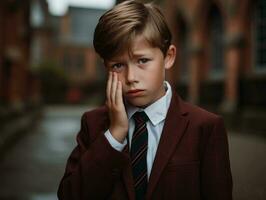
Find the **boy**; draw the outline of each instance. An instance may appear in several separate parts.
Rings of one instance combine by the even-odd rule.
[[[81,129],[77,137],[78,146],[72,152],[68,160],[65,173],[58,190],[58,197],[62,200],[94,200],[109,199],[122,200],[126,199],[183,200],[232,200],[232,182],[229,159],[227,137],[221,117],[184,102],[180,98],[165,80],[165,70],[171,68],[175,62],[176,48],[171,43],[171,34],[159,9],[152,4],[144,4],[137,1],[125,1],[107,12],[101,17],[95,30],[94,39],[94,46],[96,51],[101,57],[109,74],[106,90],[106,106],[87,112],[82,116]]]

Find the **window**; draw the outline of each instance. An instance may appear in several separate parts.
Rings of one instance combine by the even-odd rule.
[[[42,2],[38,1],[33,1],[31,5],[30,21],[32,26],[35,27],[39,27],[43,25],[44,23],[45,18],[42,8],[40,4]]]
[[[63,57],[62,64],[64,69],[68,70],[70,65],[71,65],[70,62],[70,57],[69,53],[65,52],[63,55]]]
[[[188,57],[189,59],[188,52],[188,30],[187,26],[185,22],[181,16],[178,16],[177,20],[178,28],[178,40],[180,47],[180,51],[178,59],[178,64],[180,68],[180,78],[181,82],[187,82],[188,80],[189,73],[188,72]]]
[[[255,64],[257,69],[266,69],[266,1],[262,0],[261,0],[257,2],[257,4],[255,16],[256,21],[255,22]]]
[[[83,53],[78,53],[76,56],[76,67],[78,71],[83,71],[85,67],[84,64],[85,66],[85,58]]]
[[[224,34],[223,33],[223,24],[222,17],[218,8],[214,5],[211,8],[209,17],[210,21],[210,63],[211,67],[210,72],[210,78],[212,79],[216,79],[222,77],[224,72],[223,68],[224,64],[224,60],[223,51],[224,51],[223,46],[223,38]]]

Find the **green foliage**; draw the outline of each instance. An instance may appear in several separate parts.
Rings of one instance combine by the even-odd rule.
[[[63,69],[54,62],[50,61],[46,61],[42,63],[39,65],[37,74],[38,72],[41,82],[42,92],[43,98],[45,103],[61,103],[65,102],[65,95],[68,88],[69,82],[67,78],[67,75]]]

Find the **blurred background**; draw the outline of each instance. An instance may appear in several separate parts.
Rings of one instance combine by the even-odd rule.
[[[56,193],[59,182],[63,174],[67,158],[76,144],[75,138],[80,126],[80,120],[82,113],[104,103],[105,83],[106,77],[103,65],[93,48],[92,42],[94,29],[100,16],[108,9],[122,1],[107,0],[0,0],[0,7],[0,196],[0,200],[48,200],[57,199]],[[173,34],[173,41],[177,48],[177,57],[175,65],[167,74],[167,79],[183,99],[203,107],[224,117],[228,132],[231,165],[234,183],[234,200],[266,200],[266,33],[266,0],[154,0],[162,8]]]

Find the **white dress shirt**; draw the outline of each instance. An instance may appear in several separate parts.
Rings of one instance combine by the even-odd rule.
[[[144,109],[136,107],[130,105],[126,106],[127,115],[129,120],[129,130],[128,134],[129,144],[129,149],[131,145],[131,141],[135,126],[134,121],[132,117],[135,112],[140,111],[144,111],[149,118],[149,121],[147,122],[148,138],[147,162],[147,173],[149,178],[156,153],[162,132],[166,116],[170,103],[172,96],[172,90],[170,85],[166,80],[164,83],[166,91],[165,95]],[[105,133],[105,136],[113,148],[114,148],[118,151],[122,151],[124,147],[125,147],[127,143],[127,139],[125,139],[123,143],[118,142],[112,135],[108,129]]]

